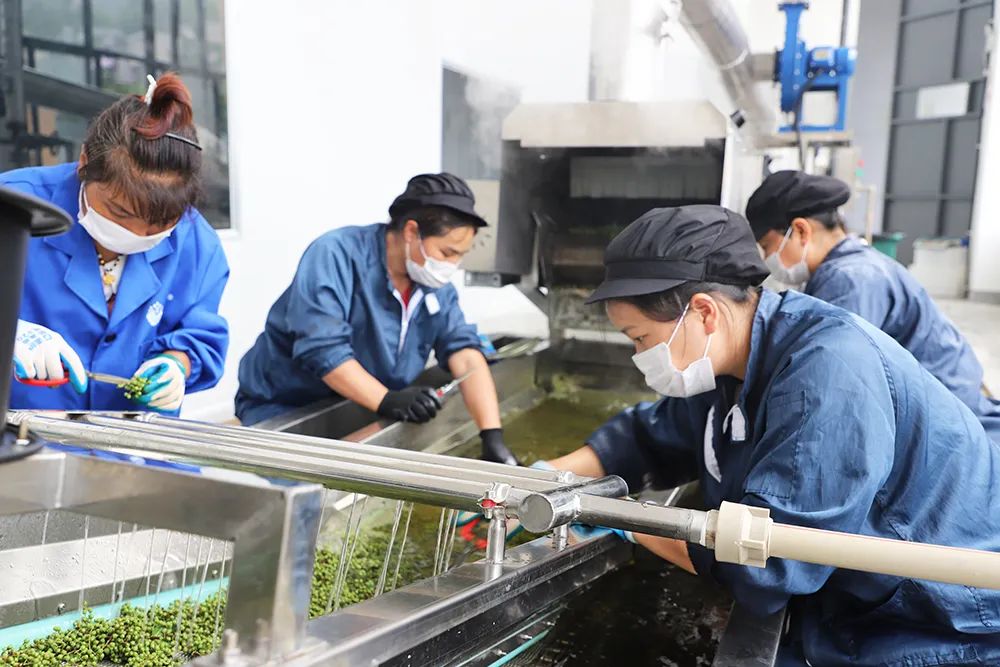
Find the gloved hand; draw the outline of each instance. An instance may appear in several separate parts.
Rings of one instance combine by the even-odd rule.
[[[133,400],[138,403],[160,411],[172,411],[180,408],[184,397],[186,380],[186,371],[181,362],[173,356],[168,354],[160,354],[145,362],[137,369],[132,377],[148,378],[149,382],[142,394]]]
[[[398,391],[389,391],[384,397],[377,410],[378,415],[392,419],[423,424],[432,420],[443,405],[431,387],[409,387]]]
[[[619,529],[602,527],[576,523],[570,525],[570,531],[576,536],[578,540],[583,540],[595,537],[601,537],[608,534],[613,534],[625,541],[633,544],[637,543],[632,531],[626,531]]]
[[[504,442],[503,437],[503,432],[501,428],[495,428],[491,429],[485,429],[480,432],[480,436],[482,443],[482,460],[506,464],[516,466],[519,464],[516,458]]]
[[[54,380],[63,378],[68,374],[70,384],[79,394],[87,391],[89,380],[82,362],[77,354],[66,342],[61,335],[43,326],[18,319],[14,349],[14,370],[18,378],[28,380]]]

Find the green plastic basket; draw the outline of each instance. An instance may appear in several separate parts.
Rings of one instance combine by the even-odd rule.
[[[893,259],[897,258],[898,245],[905,235],[899,231],[886,234],[877,234],[873,236],[872,247]]]

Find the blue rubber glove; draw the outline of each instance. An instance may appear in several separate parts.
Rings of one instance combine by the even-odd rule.
[[[497,354],[497,350],[488,336],[485,334],[480,333],[479,336],[480,346],[480,350],[488,360]]]
[[[580,540],[602,537],[609,534],[613,534],[625,541],[633,544],[637,543],[632,531],[626,531],[615,528],[609,528],[576,523],[570,525],[570,531]]]
[[[13,362],[15,375],[21,380],[58,380],[68,375],[69,383],[79,393],[86,393],[88,386],[88,376],[79,356],[60,334],[41,325],[18,319],[15,338]]]
[[[160,354],[145,362],[134,372],[134,377],[141,377],[146,378],[150,381],[140,397],[134,401],[158,411],[174,411],[180,408],[184,397],[186,380],[186,371],[182,363],[172,355],[166,354]]]

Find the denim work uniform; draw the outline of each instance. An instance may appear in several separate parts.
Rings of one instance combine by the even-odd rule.
[[[193,392],[213,387],[221,377],[229,339],[227,322],[217,312],[230,271],[217,233],[196,210],[190,207],[169,236],[147,252],[128,255],[113,308],[109,314],[102,286],[101,271],[94,242],[82,225],[74,224],[65,235],[31,239],[19,318],[41,325],[60,333],[90,371],[130,377],[145,360],[170,349],[186,353],[192,364],[185,391]],[[67,384],[52,389],[11,383],[11,408],[77,410],[138,410],[144,408],[124,397],[122,390],[108,383],[90,382],[87,392],[80,395]],[[75,219],[79,212],[79,182],[76,162],[56,166],[20,169],[0,175],[0,184],[30,194],[57,205]]]
[[[635,406],[607,422],[587,440],[609,474],[621,474],[634,489],[646,481],[669,487],[699,478],[707,506],[716,508],[724,500],[768,508],[777,523],[1000,552],[1000,498],[995,481],[1000,475],[1000,452],[971,411],[891,338],[851,313],[793,290],[780,295],[764,290],[753,321],[749,360],[744,381],[719,376],[716,390],[687,399],[668,398]],[[760,614],[774,613],[791,602],[799,628],[795,641],[811,665],[906,665],[1000,664],[1000,592],[873,574],[772,558],[765,569],[716,562],[712,551],[689,544],[689,553],[698,573],[723,583],[741,604]]]
[[[481,347],[476,327],[466,323],[455,288],[450,284],[438,289],[416,285],[406,306],[389,279],[386,258],[386,224],[337,228],[316,239],[304,253],[292,283],[271,307],[264,331],[240,362],[236,413],[244,425],[251,425],[334,394],[321,378],[345,362],[355,358],[363,368],[391,390],[405,388],[424,370],[432,349],[442,366],[458,350]]]
[[[805,285],[803,292],[857,314],[889,335],[905,348],[930,372],[975,413],[992,439],[1000,443],[1000,403],[985,396],[982,391],[983,370],[968,342],[950,321],[944,316],[918,281],[899,263],[853,238],[847,238],[833,248]]]

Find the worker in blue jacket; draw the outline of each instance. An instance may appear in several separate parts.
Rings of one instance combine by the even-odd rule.
[[[699,479],[706,506],[716,508],[723,500],[767,508],[776,523],[1000,552],[1000,495],[995,492],[1000,453],[972,412],[890,337],[852,313],[795,291],[779,294],[757,287],[768,274],[746,220],[716,205],[652,209],[612,240],[605,253],[606,278],[590,299],[605,303],[609,320],[635,343],[634,362],[650,387],[665,397],[657,402],[640,404],[611,419],[588,439],[586,446],[550,464],[585,475],[619,474],[635,489],[648,482],[668,487]],[[638,534],[637,542],[690,572],[716,580],[728,588],[741,605],[765,615],[789,606],[793,626],[780,652],[782,665],[921,665],[1000,664],[1000,591],[931,583],[774,558],[764,569],[717,562],[711,550],[670,539]]]
[[[517,462],[503,441],[497,394],[475,327],[466,323],[451,278],[463,256],[471,249],[477,230],[487,224],[474,210],[474,195],[463,180],[449,173],[414,176],[389,208],[390,223],[337,228],[316,239],[304,253],[291,284],[272,306],[263,332],[240,362],[236,415],[247,426],[324,398],[339,395],[389,419],[423,423],[435,417],[442,404],[432,387],[409,386],[424,369],[433,350],[438,363],[458,378],[468,377],[460,386],[468,409],[480,429],[484,459],[513,464]]]
[[[0,175],[0,183],[58,205],[78,221],[65,235],[31,239],[15,345],[15,382],[11,391],[11,407],[29,409],[153,410],[176,414],[186,393],[213,387],[221,377],[228,343],[228,327],[217,308],[230,271],[217,234],[193,206],[200,187],[201,151],[193,122],[190,93],[176,75],[168,74],[152,85],[145,96],[126,96],[101,113],[89,128],[78,163],[16,170]],[[128,399],[117,385],[89,381],[88,372],[145,378],[145,389]],[[24,382],[62,382],[69,382],[49,389]]]
[[[781,171],[770,175],[750,198],[745,212],[756,238],[766,254],[765,261],[775,278],[808,294],[856,313],[895,339],[978,416],[988,434],[1000,442],[1000,403],[983,394],[983,369],[967,340],[941,311],[917,280],[899,263],[848,235],[837,209],[848,201],[851,192],[848,185],[832,177],[811,175],[795,171]]]

